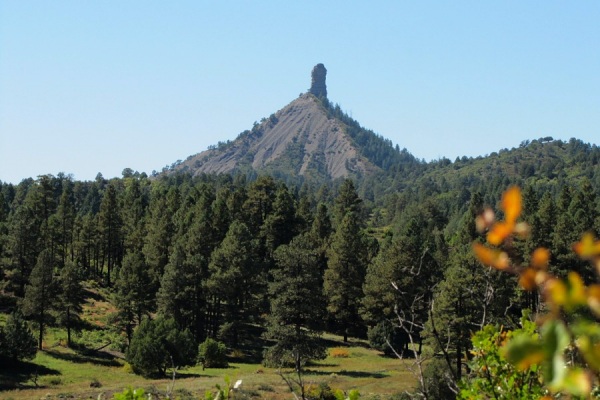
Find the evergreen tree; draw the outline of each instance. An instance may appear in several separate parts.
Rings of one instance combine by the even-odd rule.
[[[206,303],[203,287],[203,277],[202,269],[195,265],[188,262],[182,245],[176,244],[161,280],[161,285],[157,295],[157,306],[159,314],[173,318],[181,330],[189,329],[194,335],[198,343],[205,337],[205,323]]]
[[[359,319],[358,311],[362,294],[362,287],[366,270],[368,252],[364,237],[359,224],[357,216],[352,212],[348,212],[343,219],[333,237],[328,257],[328,264],[324,277],[324,292],[327,299],[327,309],[332,317],[336,321],[343,332],[344,342],[347,342],[351,328],[356,326]]]
[[[310,229],[309,237],[313,244],[313,246],[318,252],[319,276],[322,281],[327,265],[327,251],[329,247],[332,228],[327,206],[322,203],[317,207],[317,211]]]
[[[71,335],[72,328],[77,326],[80,322],[79,316],[82,311],[82,307],[84,300],[84,293],[80,273],[75,262],[68,260],[60,273],[59,282],[58,311],[60,312],[59,321],[62,326],[66,328],[67,332],[67,346],[72,346]]]
[[[189,330],[181,331],[173,319],[159,317],[155,320],[145,318],[136,330],[126,354],[126,358],[133,368],[135,372],[145,376],[164,376],[169,367],[175,368],[193,365],[196,359],[197,347]]]
[[[75,217],[75,212],[72,200],[72,183],[70,180],[66,180],[63,184],[63,189],[55,216],[58,223],[58,243],[59,247],[58,252],[58,258],[60,262],[60,267],[64,266],[69,255],[73,258],[72,248]]]
[[[40,253],[35,267],[31,273],[28,284],[25,289],[25,295],[22,305],[22,310],[25,316],[31,317],[38,326],[38,349],[42,350],[43,338],[46,326],[51,320],[51,312],[54,308],[54,301],[56,293],[55,283],[53,280],[53,274],[55,261],[52,257],[50,251],[45,249]]]
[[[206,282],[206,286],[211,297],[211,317],[213,335],[220,329],[223,335],[227,330],[231,335],[231,341],[235,346],[238,341],[238,336],[243,315],[246,319],[250,316],[248,312],[252,306],[253,298],[256,294],[257,284],[261,284],[264,278],[255,273],[253,258],[254,251],[250,232],[245,224],[235,220],[231,225],[223,241],[212,254],[209,268],[210,276]],[[221,316],[221,305],[225,306]]]
[[[8,360],[13,363],[19,360],[26,360],[34,358],[36,354],[36,342],[35,338],[27,326],[26,322],[18,311],[13,311],[7,319],[4,327],[0,329],[0,357]]]
[[[267,252],[270,255],[280,244],[288,244],[296,234],[296,221],[295,217],[296,212],[293,198],[285,185],[281,184],[277,190],[273,204],[273,211],[266,217],[263,227],[263,235],[265,236]]]
[[[145,256],[151,278],[155,289],[159,288],[159,283],[171,255],[171,246],[176,233],[174,221],[174,216],[179,206],[179,191],[175,188],[171,188],[167,190],[159,186],[153,190],[149,208],[149,215],[146,222],[146,234],[144,241],[143,252]]]
[[[277,186],[271,176],[261,176],[254,182],[250,186],[247,193],[247,198],[243,204],[244,218],[244,222],[252,232],[258,232],[268,215],[272,212]]]
[[[107,269],[106,282],[107,286],[111,286],[111,272],[121,264],[122,254],[122,233],[123,225],[120,213],[120,208],[117,199],[117,191],[114,184],[110,183],[107,187],[106,191],[102,199],[98,220],[101,239],[102,259],[100,264],[101,272],[106,263]]]
[[[320,284],[317,252],[313,250],[311,242],[304,234],[293,239],[289,245],[281,245],[275,252],[276,267],[271,271],[273,278],[269,285],[269,294],[271,301],[271,312],[268,318],[265,336],[276,342],[268,351],[266,356],[269,363],[281,366],[288,363],[292,363],[298,372],[306,361],[312,359],[322,359],[326,357],[325,349],[320,340],[319,324],[325,315],[324,300]]]
[[[30,273],[36,264],[38,256],[41,250],[41,221],[39,212],[39,197],[36,190],[31,189],[26,192],[24,200],[21,204],[16,204],[15,209],[9,217],[8,226],[8,245],[9,255],[8,278],[11,285],[10,289],[19,297],[24,296],[25,286],[28,281]]]
[[[434,301],[427,325],[427,332],[431,346],[445,355],[448,365],[454,372],[455,381],[460,379],[463,369],[463,363],[471,345],[470,338],[474,327],[481,329],[485,324],[500,322],[511,322],[507,317],[514,294],[508,274],[502,274],[490,267],[484,268],[474,255],[472,249],[472,242],[478,238],[475,222],[476,216],[481,212],[482,204],[481,196],[477,192],[472,195],[469,208],[465,214],[458,235],[451,240],[452,248],[443,279],[436,287],[433,297]],[[453,362],[449,359],[451,354],[455,355]]]
[[[334,214],[336,226],[340,224],[344,218],[348,213],[353,213],[358,220],[361,228],[364,227],[364,211],[362,201],[358,195],[353,182],[351,179],[345,179],[339,189],[337,197],[335,199],[335,203]]]
[[[145,229],[145,219],[147,204],[146,196],[144,195],[141,180],[131,177],[124,180],[126,185],[123,195],[122,208],[122,223],[123,228],[122,232],[124,244],[124,252],[141,252],[146,234]]]
[[[133,329],[135,323],[139,324],[144,316],[148,315],[154,308],[154,293],[150,290],[151,286],[151,280],[143,255],[139,252],[129,253],[124,259],[121,267],[115,289],[115,305],[118,310],[118,318],[125,329],[129,341],[131,341]]]
[[[361,315],[373,331],[383,326],[395,327],[402,335],[403,341],[393,345],[405,347],[393,349],[400,354],[407,349],[410,341],[420,341],[420,335],[427,320],[432,294],[430,288],[435,287],[441,279],[440,252],[438,248],[443,241],[435,236],[440,233],[432,228],[428,228],[427,223],[432,221],[431,213],[426,209],[418,212],[410,218],[407,224],[398,235],[388,241],[368,268],[363,287],[364,296],[362,300]]]

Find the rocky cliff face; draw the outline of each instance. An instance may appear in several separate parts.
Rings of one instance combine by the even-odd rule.
[[[311,93],[317,97],[327,98],[326,79],[327,70],[323,64],[319,63],[313,69],[311,75],[312,78],[311,83],[311,87],[309,91]]]

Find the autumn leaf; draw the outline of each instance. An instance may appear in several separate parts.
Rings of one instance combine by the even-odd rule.
[[[522,271],[519,277],[519,284],[524,290],[531,291],[535,289],[537,285],[536,284],[536,279],[537,271],[532,268],[527,268]]]
[[[581,241],[574,244],[573,247],[574,251],[583,259],[591,259],[595,257],[600,256],[600,241],[596,241],[592,233],[588,232],[583,235]]]
[[[521,196],[521,192],[520,187],[514,186],[505,191],[503,195],[502,200],[502,207],[504,211],[507,224],[514,225],[516,221],[522,210]]]
[[[535,249],[532,255],[531,260],[531,267],[538,269],[546,269],[548,265],[550,257],[550,252],[547,248],[539,248]]]
[[[494,224],[490,230],[487,235],[487,241],[491,244],[495,246],[499,246],[512,232],[514,226],[503,222],[499,222]]]
[[[496,249],[491,249],[482,245],[482,244],[475,242],[473,246],[474,251],[477,257],[484,265],[488,265],[500,270],[506,270],[509,266],[509,259],[506,253]]]

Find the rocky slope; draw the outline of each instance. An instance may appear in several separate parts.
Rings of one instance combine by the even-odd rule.
[[[361,154],[356,143],[348,133],[350,127],[340,119],[333,116],[326,98],[325,67],[320,63],[312,70],[312,82],[310,90],[249,130],[242,133],[234,140],[189,157],[186,161],[177,166],[175,170],[188,171],[196,175],[203,173],[226,173],[249,170],[275,172],[286,174],[317,177],[321,179],[333,179],[351,176],[362,176],[378,169]]]

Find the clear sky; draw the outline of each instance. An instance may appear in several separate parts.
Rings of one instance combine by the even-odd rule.
[[[79,180],[92,180],[99,171],[107,178],[121,175],[124,168],[150,173],[219,142],[232,139],[255,122],[280,109],[310,87],[310,69],[319,62],[327,67],[328,98],[364,125],[425,160],[483,155],[505,148],[517,147],[522,140],[550,136],[565,140],[574,137],[596,144],[600,143],[600,1],[355,1],[40,1],[0,0],[0,180],[13,183],[42,174],[72,173]]]

